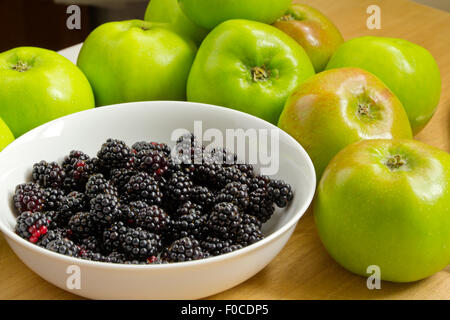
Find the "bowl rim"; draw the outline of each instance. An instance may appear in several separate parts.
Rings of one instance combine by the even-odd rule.
[[[311,204],[315,193],[317,179],[312,161],[307,153],[304,149],[296,140],[283,130],[265,120],[241,111],[236,110],[214,105],[202,103],[183,101],[141,101],[137,102],[131,102],[98,107],[73,113],[53,120],[43,124],[27,132],[16,139],[0,152],[0,158],[8,151],[17,145],[27,141],[36,132],[50,126],[59,121],[80,117],[86,113],[95,112],[107,112],[108,110],[120,108],[129,108],[133,105],[156,104],[179,105],[183,105],[187,104],[199,108],[214,108],[221,112],[228,112],[237,116],[247,118],[261,122],[270,129],[277,129],[280,133],[280,139],[286,139],[289,144],[293,144],[305,159],[307,167],[312,179],[311,184],[312,188],[308,192],[303,203],[293,216],[284,224],[278,229],[268,236],[257,242],[232,252],[197,260],[181,262],[160,264],[145,264],[141,265],[112,263],[87,260],[77,257],[73,257],[60,254],[41,247],[22,238],[5,225],[2,219],[0,219],[0,231],[12,241],[25,248],[66,263],[74,265],[112,270],[157,269],[174,269],[192,267],[199,265],[206,265],[234,258],[256,250],[273,241],[280,237],[290,229],[295,226],[307,210]]]

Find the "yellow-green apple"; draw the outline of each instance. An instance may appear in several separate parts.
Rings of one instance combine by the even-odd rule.
[[[180,8],[177,0],[151,0],[148,5],[145,14],[144,21],[168,23],[173,30],[182,35],[194,41],[198,46],[208,33],[207,30],[198,26],[190,20],[186,16]]]
[[[343,38],[340,32],[337,28],[326,16],[316,9],[304,4],[300,4],[296,3],[291,5],[287,12],[276,21],[273,25],[286,33],[296,40],[305,50],[311,60],[316,72],[324,70],[329,60],[336,50],[343,42]]]
[[[77,62],[81,70],[85,73],[93,88],[97,106],[136,101],[161,100],[185,100],[187,78],[196,53],[196,47],[193,42],[180,36],[170,29],[169,25],[162,23],[155,23],[139,20],[122,21],[106,23],[98,27],[88,36],[81,49]]]
[[[189,19],[198,25],[208,29],[212,29],[221,23],[228,20],[235,19],[246,19],[270,24],[286,12],[292,0],[178,0],[180,7]]]
[[[373,271],[369,266],[379,266],[381,279],[396,282],[407,282],[423,279],[446,267],[450,262],[450,154],[416,140],[364,140],[348,146],[336,155],[327,167],[318,186],[316,197],[313,205],[316,224],[321,240],[332,257],[346,269],[363,276],[371,275]]]
[[[296,139],[305,149],[313,161],[318,179],[329,162],[341,149],[354,142],[364,139],[373,139],[412,138],[411,130],[406,113],[400,101],[386,86],[383,82],[369,72],[356,68],[341,68],[322,72],[302,83],[288,99],[278,122],[278,126]]]
[[[0,151],[2,150],[10,143],[14,140],[14,135],[4,121],[0,118]]]
[[[0,115],[16,137],[46,122],[65,115],[95,107],[94,97],[90,84],[82,72],[71,62],[56,52],[36,47],[20,47],[0,53]]]
[[[301,46],[287,35],[273,26],[249,20],[228,20],[217,27],[205,38],[198,52],[190,73],[187,86],[188,101],[208,103],[235,109],[254,115],[272,123],[276,123],[286,100],[299,84],[314,74],[314,69],[307,55]]]
[[[350,40],[340,46],[328,63],[327,69],[345,67],[358,67],[373,73],[387,85],[401,101],[407,113],[414,134],[418,133],[429,121],[437,108],[440,99],[441,85],[440,71],[435,60],[429,51],[418,45],[402,39],[367,36]]]

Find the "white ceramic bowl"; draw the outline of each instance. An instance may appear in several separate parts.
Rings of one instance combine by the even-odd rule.
[[[216,128],[222,131],[235,128],[276,129],[276,127],[260,119],[244,113],[220,107],[186,102],[140,102],[104,107],[81,112],[58,119],[34,129],[16,140],[0,153],[0,228],[10,246],[20,259],[31,269],[46,280],[63,289],[84,297],[99,299],[193,299],[205,297],[228,289],[246,280],[262,269],[279,253],[290,237],[298,221],[307,209],[313,197],[315,188],[315,176],[312,162],[302,147],[287,134],[279,129],[280,168],[275,177],[284,179],[295,188],[295,197],[288,208],[276,212],[263,229],[264,239],[252,245],[228,254],[197,261],[158,265],[124,265],[93,262],[69,257],[51,252],[28,242],[14,233],[15,215],[11,199],[16,185],[30,180],[31,165],[41,160],[61,160],[70,150],[77,149],[93,155],[108,137],[121,139],[130,144],[137,141],[148,140],[165,142],[174,145],[170,140],[173,129],[182,128],[193,130],[194,120],[203,120],[203,129]],[[81,288],[69,290],[66,286],[69,276],[68,267],[72,265],[78,266],[81,273]]]

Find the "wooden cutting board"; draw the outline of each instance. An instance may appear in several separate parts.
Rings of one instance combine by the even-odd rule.
[[[450,266],[426,280],[408,284],[397,284],[382,282],[380,290],[367,290],[366,279],[349,273],[332,260],[323,247],[318,237],[312,214],[308,212],[300,221],[294,234],[280,254],[263,270],[247,281],[229,290],[211,297],[211,299],[450,299]],[[406,0],[310,0],[294,1],[310,4],[329,16],[341,31],[346,40],[365,35],[386,36],[403,38],[421,45],[429,50],[437,60],[442,75],[442,93],[439,107],[434,117],[423,131],[417,135],[417,139],[446,151],[450,151],[450,14]],[[79,297],[53,286],[39,277],[27,268],[12,252],[2,237],[0,237],[0,299],[81,299]],[[374,3],[381,8],[381,30],[368,30],[366,22],[368,15],[365,10]]]

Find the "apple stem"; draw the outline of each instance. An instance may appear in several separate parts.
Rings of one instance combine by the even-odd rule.
[[[286,14],[282,16],[277,20],[279,21],[289,21],[296,20],[294,16],[292,14],[288,13],[289,14]]]
[[[19,72],[23,72],[28,70],[29,68],[28,64],[20,60],[19,60],[16,65],[13,66],[12,69]]]
[[[399,155],[397,154],[388,158],[386,164],[388,167],[388,168],[392,170],[397,169],[405,165],[406,163],[406,161]]]
[[[262,67],[253,67],[251,70],[253,81],[258,82],[267,80],[270,76],[270,71],[266,69],[265,65],[260,66]]]

